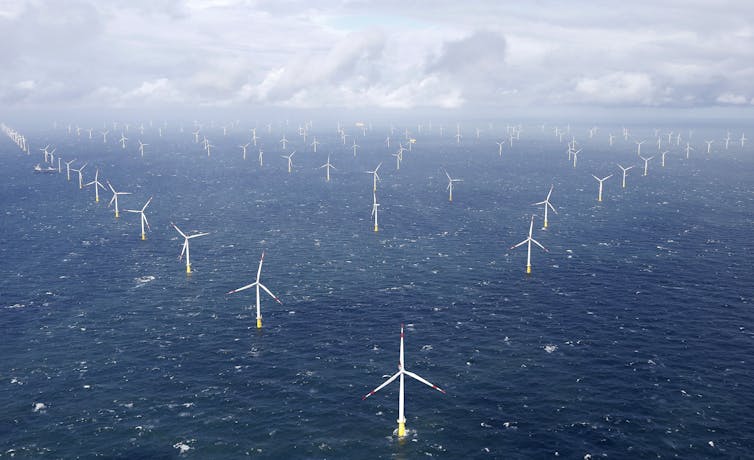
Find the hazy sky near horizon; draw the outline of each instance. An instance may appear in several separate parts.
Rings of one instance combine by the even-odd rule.
[[[3,45],[3,70],[0,76],[0,103],[7,108],[75,107],[218,107],[269,106],[293,108],[345,107],[354,108],[451,108],[552,106],[609,107],[754,107],[754,8],[750,0],[728,1],[671,0],[655,1],[556,1],[510,2],[482,1],[341,1],[163,0],[101,1],[91,0],[39,1],[0,0],[0,35]]]

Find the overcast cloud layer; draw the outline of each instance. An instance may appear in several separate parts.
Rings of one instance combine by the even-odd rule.
[[[586,1],[486,2],[321,1],[165,0],[100,1],[90,0],[44,1],[0,0],[0,41],[3,45],[3,70],[0,74],[0,103],[7,108],[62,107],[126,107],[241,106],[387,108],[441,107],[446,108],[557,106],[640,107],[754,106],[754,8],[750,1]]]

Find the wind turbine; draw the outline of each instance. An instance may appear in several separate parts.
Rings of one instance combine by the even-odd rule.
[[[191,273],[190,253],[189,240],[193,238],[204,236],[208,235],[209,233],[204,232],[191,235],[187,235],[177,227],[177,225],[171,222],[171,225],[178,231],[180,235],[184,237],[184,241],[179,259],[180,260],[185,252],[186,258],[186,273],[189,274]]]
[[[641,140],[643,141],[635,141],[635,142],[637,145],[637,155],[640,156],[641,154],[641,145],[647,141],[645,140]]]
[[[127,209],[124,211],[129,212],[136,213],[140,214],[141,226],[141,239],[146,240],[145,224],[147,229],[151,230],[147,219],[145,214],[145,210],[152,200],[152,197],[150,197],[144,206],[139,210],[133,210]]]
[[[446,170],[445,173],[448,179],[448,185],[446,189],[447,190],[449,191],[449,202],[453,202],[453,183],[456,182],[461,182],[464,180],[460,179],[452,179],[448,172]]]
[[[745,137],[745,133],[742,133],[740,140],[741,146],[743,149],[746,140],[749,140]]]
[[[107,184],[113,194],[113,195],[108,205],[109,208],[114,202],[115,206],[115,218],[119,218],[118,196],[121,195],[128,195],[132,193],[130,192],[117,192],[114,188],[108,180]]]
[[[654,156],[647,158],[640,156],[640,157],[644,162],[644,171],[643,176],[647,176],[648,172],[648,163],[652,158],[653,160]]]
[[[70,172],[72,168],[70,167],[72,163],[76,161],[76,159],[73,160],[65,162],[66,166],[67,176],[67,180],[70,181]]]
[[[296,151],[295,151],[288,155],[281,155],[281,157],[287,159],[287,165],[288,173],[290,174],[292,171],[292,158]]]
[[[288,141],[284,135],[282,139],[278,142],[282,143],[282,146],[283,150],[286,150]]]
[[[263,155],[264,153],[262,149],[261,148],[259,149],[258,158],[261,168],[263,165]]]
[[[547,195],[546,199],[540,202],[535,203],[532,205],[544,205],[544,216],[543,229],[546,229],[548,226],[548,208],[553,209],[551,210],[557,214],[557,212],[553,205],[549,202],[554,186],[555,185],[551,185],[551,187]]]
[[[710,154],[711,152],[711,145],[713,144],[714,140],[708,140],[704,142],[708,143],[707,144],[707,154]]]
[[[262,325],[262,320],[260,304],[260,288],[269,294],[277,302],[282,305],[282,302],[265,286],[260,281],[261,272],[265,254],[263,251],[260,261],[255,282],[234,290],[229,291],[227,294],[232,294],[254,287],[256,288],[256,324],[258,329],[261,329]]]
[[[496,142],[499,148],[498,151],[499,156],[502,156],[503,147],[505,143],[505,141],[500,141],[502,142]]]
[[[149,145],[150,144],[143,143],[139,140],[138,139],[140,156],[144,157],[144,147]]]
[[[77,172],[78,174],[79,189],[83,189],[84,184],[83,181],[83,170],[87,165],[89,163],[84,163],[79,169],[71,168],[72,170]]]
[[[95,178],[94,180],[90,182],[85,184],[85,186],[94,185],[95,193],[95,202],[99,203],[99,194],[98,192],[99,188],[106,190],[103,184],[101,184],[98,180],[98,169],[97,167],[95,174]]]
[[[598,202],[602,202],[602,197],[603,185],[604,181],[612,177],[613,176],[612,174],[602,178],[598,178],[597,176],[593,175],[592,175],[599,183]]]
[[[374,218],[374,232],[378,232],[379,231],[378,222],[378,207],[381,205],[377,202],[376,193],[377,192],[373,192],[373,204],[371,214]]]
[[[376,192],[377,188],[377,182],[381,180],[378,174],[378,171],[382,163],[381,161],[375,170],[371,171],[365,171],[365,172],[373,175],[373,192]]]
[[[666,155],[670,152],[668,151],[663,151],[661,154],[661,166],[664,167],[665,167],[665,161]]]
[[[320,170],[322,168],[326,168],[326,181],[329,182],[330,180],[330,169],[337,169],[330,162],[330,155],[328,155],[327,161],[324,165],[320,166]]]
[[[240,145],[238,146],[242,149],[243,155],[243,160],[246,160],[247,149],[250,144],[251,143],[245,143],[247,144]]]
[[[102,134],[103,138],[103,143],[105,143],[106,145],[107,135],[109,132],[109,130],[99,132]]]
[[[355,156],[356,158],[357,150],[360,146],[356,144],[355,140],[355,138],[352,146],[354,158]]]
[[[317,146],[321,143],[317,141],[316,136],[315,136],[311,145],[313,146],[313,152],[316,153],[317,151]]]
[[[689,155],[691,150],[696,150],[692,147],[691,147],[689,142],[687,142],[685,151],[686,153],[686,159],[689,159]]]
[[[527,238],[519,243],[510,247],[509,251],[510,250],[514,249],[524,244],[527,244],[527,257],[526,274],[531,274],[531,243],[534,243],[546,252],[550,252],[548,250],[532,237],[533,229],[534,215],[532,215],[530,223],[530,228],[529,233]]]
[[[387,380],[379,386],[362,397],[362,401],[371,396],[397,379],[399,379],[399,412],[397,421],[398,425],[396,434],[399,438],[406,436],[406,429],[405,424],[406,422],[404,410],[404,376],[406,375],[446,395],[446,392],[440,388],[416,374],[405,369],[404,352],[404,325],[401,323],[400,346],[398,371]]]
[[[573,168],[576,168],[577,161],[578,155],[582,150],[583,149],[579,149],[571,152],[573,156]]]
[[[622,188],[626,188],[626,181],[627,171],[635,167],[634,166],[634,165],[627,167],[624,168],[622,165],[618,164],[617,165],[622,171]]]
[[[122,149],[125,149],[125,144],[128,139],[127,136],[126,138],[123,132],[119,141],[121,143]]]

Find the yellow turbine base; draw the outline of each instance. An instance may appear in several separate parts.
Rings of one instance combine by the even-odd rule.
[[[191,268],[190,264],[189,266],[188,264],[186,267],[186,272],[187,274],[191,274],[192,273]]]
[[[262,318],[260,317],[258,317],[256,323],[257,328],[260,329],[262,328]]]
[[[375,225],[374,228],[374,232],[378,232],[379,231],[378,229],[378,225]]]
[[[97,199],[96,197],[95,202],[97,202],[98,204],[99,200],[98,197]]]
[[[531,274],[531,265],[527,265],[526,268],[526,274]]]
[[[546,229],[548,226],[548,222],[549,221],[545,220],[543,225],[543,229],[544,228]]]
[[[147,235],[143,234],[141,236],[142,241],[146,240],[146,236]]]
[[[598,202],[601,202],[602,200],[602,199],[600,196],[598,199]]]
[[[115,214],[115,218],[119,218],[119,214],[116,210]]]
[[[406,435],[406,431],[405,422],[398,422],[397,436],[400,437],[405,437]]]

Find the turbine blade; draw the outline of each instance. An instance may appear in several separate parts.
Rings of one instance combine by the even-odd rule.
[[[409,371],[404,370],[404,373],[409,376],[440,392],[444,394],[446,394],[446,392],[440,388],[430,382],[415,374]]]
[[[260,283],[259,282],[259,286],[266,292],[276,301],[280,304],[282,305],[282,301],[271,292],[267,287]]]
[[[529,240],[529,238],[527,238],[519,243],[512,246],[508,249],[510,250],[514,249],[528,242]]]
[[[536,240],[532,238],[531,241],[541,248],[547,252],[549,252],[546,248],[537,241]]]
[[[240,292],[255,286],[257,283],[255,282],[250,284],[249,284],[233,290],[227,292],[226,295],[229,294]]]
[[[399,371],[396,373],[383,383],[379,386],[362,397],[362,400],[364,400],[377,392],[394,381],[401,373],[403,371]]]

